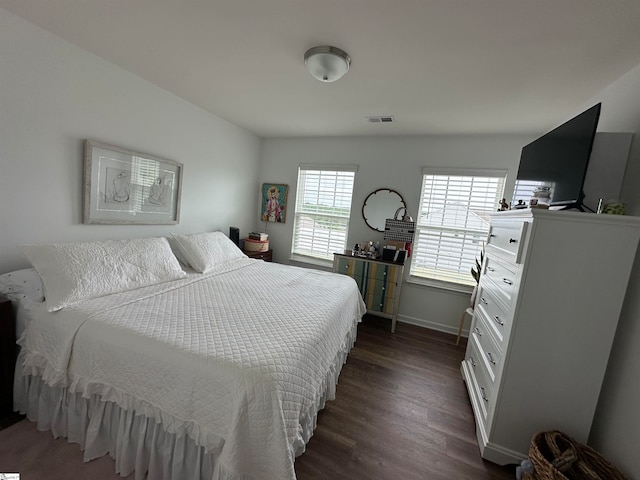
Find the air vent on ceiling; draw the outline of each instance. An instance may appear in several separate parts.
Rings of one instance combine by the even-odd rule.
[[[368,123],[390,123],[395,121],[395,117],[391,115],[386,115],[388,116],[369,116],[365,117]]]

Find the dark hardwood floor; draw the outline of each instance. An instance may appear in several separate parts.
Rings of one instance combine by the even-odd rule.
[[[464,357],[465,342],[455,346],[455,336],[399,323],[395,334],[389,333],[390,321],[367,315],[359,328],[358,337],[339,378],[336,399],[328,403],[318,417],[318,425],[305,453],[296,459],[295,466],[298,480],[319,479],[370,479],[375,480],[448,479],[515,479],[515,466],[501,467],[481,459],[476,439],[472,409],[460,372],[460,363]]]

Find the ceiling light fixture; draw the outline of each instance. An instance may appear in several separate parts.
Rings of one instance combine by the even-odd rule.
[[[351,61],[349,55],[341,49],[331,46],[318,46],[310,49],[305,53],[304,58],[305,63],[311,75],[318,80],[324,82],[333,82],[339,79],[349,70]]]

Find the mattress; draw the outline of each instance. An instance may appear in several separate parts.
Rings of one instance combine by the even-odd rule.
[[[207,274],[190,274],[183,279],[88,300],[54,313],[47,312],[44,304],[33,307],[28,327],[21,337],[21,372],[41,378],[49,387],[63,387],[88,399],[92,395],[157,421],[168,433],[187,436],[196,444],[215,454],[226,472],[239,478],[294,479],[294,457],[302,453],[315,426],[317,410],[322,407],[330,379],[336,379],[335,355],[350,348],[345,342],[366,310],[356,285],[350,277],[319,271],[242,258],[230,262]]]

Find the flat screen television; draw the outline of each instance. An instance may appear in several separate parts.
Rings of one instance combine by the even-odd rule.
[[[583,188],[602,105],[599,103],[523,147],[514,192],[513,205],[517,205],[519,199],[527,204],[532,191],[538,186],[551,186],[551,206],[559,206],[582,209],[584,196]]]

